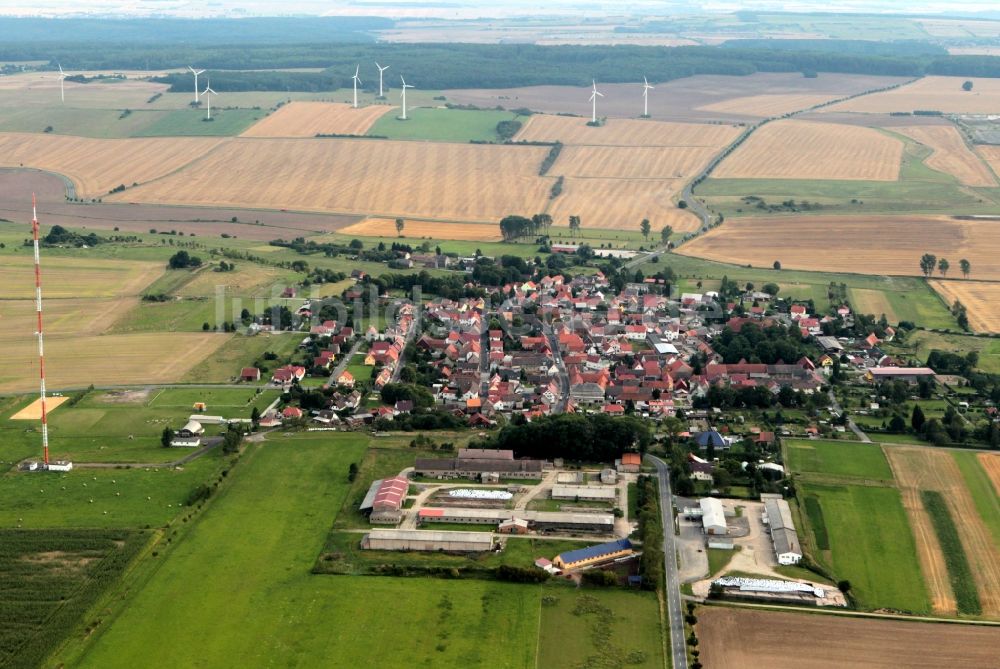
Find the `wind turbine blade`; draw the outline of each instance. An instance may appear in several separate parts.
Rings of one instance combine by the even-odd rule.
[[[400,76],[403,86],[406,86],[405,78],[401,75]]]

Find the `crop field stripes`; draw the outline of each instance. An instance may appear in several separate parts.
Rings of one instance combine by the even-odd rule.
[[[806,514],[812,527],[817,549],[824,551],[829,550],[830,546],[829,538],[819,499],[816,495],[807,495],[804,499],[804,505]]]
[[[978,615],[982,613],[982,608],[967,557],[963,548],[962,543],[942,494],[936,491],[926,490],[921,492],[921,496],[924,508],[930,517],[941,548],[948,571],[950,584],[954,593],[959,613]]]

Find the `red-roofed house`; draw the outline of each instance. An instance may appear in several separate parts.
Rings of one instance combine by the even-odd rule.
[[[250,382],[260,381],[260,372],[259,368],[253,367],[246,367],[241,370],[240,377],[241,381]]]

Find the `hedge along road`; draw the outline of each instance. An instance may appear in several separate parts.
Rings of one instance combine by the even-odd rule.
[[[647,459],[653,462],[656,467],[659,482],[660,505],[663,527],[663,544],[665,568],[665,583],[668,620],[670,632],[671,654],[673,669],[687,669],[688,665],[687,651],[684,631],[673,529],[674,525],[672,499],[668,468],[662,460],[654,456],[646,455]]]

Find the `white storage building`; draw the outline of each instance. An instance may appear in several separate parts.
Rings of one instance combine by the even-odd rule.
[[[709,535],[724,535],[728,532],[723,508],[721,501],[715,498],[708,497],[703,498],[699,502],[702,513],[702,520],[704,532]]]
[[[799,563],[803,556],[801,547],[797,535],[789,506],[786,500],[770,498],[764,500],[764,522],[769,525],[772,540],[777,558],[778,563],[782,565],[790,565]]]

